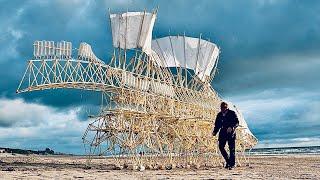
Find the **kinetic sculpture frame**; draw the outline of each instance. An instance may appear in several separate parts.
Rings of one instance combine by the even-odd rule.
[[[171,36],[152,40],[152,31],[157,11],[149,13],[145,12],[128,12],[121,14],[110,14],[110,21],[112,32],[114,50],[110,63],[106,64],[94,55],[90,45],[81,42],[76,59],[72,53],[73,49],[70,42],[36,41],[34,45],[34,58],[28,62],[27,68],[18,88],[17,93],[49,89],[68,88],[97,91],[101,92],[104,105],[101,111],[89,125],[84,134],[83,140],[89,155],[104,155],[113,157],[120,163],[124,158],[127,164],[143,165],[152,168],[160,168],[167,164],[173,167],[178,164],[186,167],[193,165],[197,167],[203,164],[220,163],[217,145],[217,138],[211,136],[212,128],[216,115],[219,111],[219,106],[222,100],[212,87],[211,82],[215,74],[218,61],[219,49],[216,45],[203,39],[184,36]],[[257,139],[253,136],[241,114],[234,106],[229,104],[230,108],[235,110],[239,117],[240,125],[237,129],[237,152],[243,153],[246,149],[250,149],[257,143]],[[243,160],[238,159],[238,164]]]

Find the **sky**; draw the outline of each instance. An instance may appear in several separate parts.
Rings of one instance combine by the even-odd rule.
[[[72,90],[48,90],[19,94],[15,93],[26,67],[27,60],[32,58],[33,48],[32,44],[36,40],[71,41],[75,47],[81,42],[87,42],[91,45],[96,55],[107,62],[112,52],[112,42],[108,14],[108,8],[112,13],[149,10],[159,7],[156,21],[153,32],[153,37],[163,37],[169,35],[184,34],[197,37],[202,33],[202,38],[209,39],[220,47],[221,51],[218,67],[218,73],[211,84],[223,98],[236,104],[241,110],[251,130],[259,140],[257,147],[272,147],[320,145],[320,1],[314,0],[305,1],[291,0],[188,0],[144,0],[137,1],[131,0],[55,0],[51,1],[33,0],[0,0],[0,139],[0,147],[23,148],[35,150],[49,148],[61,152],[82,154],[84,151],[81,138],[87,126],[93,119],[87,119],[87,115],[95,113],[99,107],[100,101],[100,93]]]

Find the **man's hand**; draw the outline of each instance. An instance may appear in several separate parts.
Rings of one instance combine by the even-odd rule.
[[[231,133],[233,130],[234,129],[230,127],[227,129],[227,133]]]

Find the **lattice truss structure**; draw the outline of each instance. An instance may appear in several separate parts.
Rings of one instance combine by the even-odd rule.
[[[220,50],[214,43],[198,38],[183,36],[169,36],[152,40],[152,31],[156,16],[156,10],[150,13],[145,12],[128,12],[120,14],[110,14],[110,20],[114,50],[111,59],[108,64],[96,57],[88,43],[81,43],[76,57],[71,42],[35,41],[34,46],[33,59],[28,61],[27,67],[17,91],[19,93],[40,90],[62,88],[69,88],[101,92],[103,107],[101,111],[88,126],[82,138],[89,155],[102,155],[114,157],[118,162],[127,161],[126,163],[154,167],[155,164],[172,165],[178,164],[188,166],[215,163],[220,164],[217,146],[217,138],[211,135],[215,118],[219,110],[219,106],[222,100],[212,87],[211,82],[215,74]],[[240,111],[229,102],[229,107],[237,112],[240,122],[240,126],[237,130],[237,152],[242,153],[247,149],[251,149],[258,141],[250,131]],[[244,162],[239,158],[238,163]]]

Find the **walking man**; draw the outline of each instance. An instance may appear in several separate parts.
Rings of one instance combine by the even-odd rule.
[[[226,102],[222,102],[220,106],[221,110],[217,115],[215,122],[215,126],[213,131],[212,133],[214,137],[218,132],[220,130],[218,139],[219,143],[219,149],[222,155],[226,162],[226,164],[225,168],[232,169],[235,167],[235,148],[236,132],[236,128],[239,124],[239,121],[237,116],[235,112],[229,109],[228,110],[228,105]],[[228,142],[229,149],[230,153],[230,155],[229,156],[225,149],[226,142]]]

